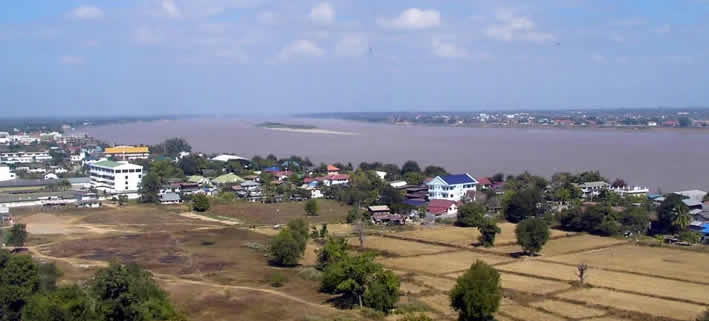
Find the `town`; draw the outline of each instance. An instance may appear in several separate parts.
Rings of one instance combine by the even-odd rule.
[[[370,251],[378,258],[365,260],[373,269],[390,268],[398,275],[381,274],[386,282],[402,282],[402,288],[389,293],[384,306],[365,298],[360,304],[385,313],[415,305],[437,318],[453,318],[441,297],[465,267],[477,260],[496,267],[502,274],[506,301],[515,302],[514,309],[502,307],[497,319],[520,320],[532,315],[547,320],[577,319],[578,312],[564,312],[563,306],[580,302],[591,306],[589,315],[625,316],[629,321],[651,317],[661,320],[684,320],[701,312],[706,302],[706,283],[682,295],[672,291],[691,275],[675,276],[674,271],[654,272],[652,265],[641,268],[648,282],[679,282],[664,290],[644,292],[633,283],[609,283],[602,273],[625,273],[625,265],[606,262],[607,256],[577,260],[574,255],[598,251],[632,251],[633,246],[644,246],[643,251],[658,251],[658,258],[689,250],[703,256],[709,241],[709,197],[706,192],[692,189],[664,192],[626,183],[622,178],[607,179],[598,172],[558,173],[549,178],[526,173],[507,175],[500,173],[450,173],[435,164],[423,166],[412,160],[402,164],[362,163],[355,167],[352,163],[315,164],[307,157],[254,156],[250,158],[232,154],[206,154],[195,152],[186,140],[174,137],[154,146],[112,146],[87,136],[66,136],[59,132],[3,134],[0,145],[0,224],[9,249],[20,252],[26,244],[13,241],[15,233],[30,233],[28,250],[35,255],[50,257],[33,243],[56,234],[75,235],[68,223],[56,223],[55,212],[91,217],[91,212],[101,213],[101,221],[119,220],[122,225],[81,223],[76,227],[122,234],[121,230],[146,219],[127,215],[152,211],[181,213],[177,217],[203,222],[205,229],[242,227],[273,240],[247,243],[269,252],[271,267],[302,267],[294,273],[325,273],[315,279],[330,280],[324,256],[347,256],[326,251]],[[596,302],[594,297],[556,295],[544,294],[543,306],[520,303],[539,286],[562,290],[565,284],[584,284],[585,260],[598,278],[588,281],[593,290],[638,296],[637,303],[660,298],[689,306],[665,311],[646,311],[620,301]],[[362,293],[336,290],[337,286],[322,283],[320,291],[362,301]],[[543,270],[566,266],[576,269],[580,278],[548,274]],[[151,259],[136,257],[125,262],[152,266]],[[280,287],[286,277],[274,273],[272,283]],[[119,258],[127,243],[117,250],[104,259]],[[81,256],[80,266],[91,266],[85,256]],[[51,243],[72,242],[62,236]],[[295,232],[300,231],[308,241],[300,241]],[[148,230],[130,235],[154,235]],[[284,250],[292,246],[296,248],[295,253]],[[317,261],[307,261],[315,252]]]

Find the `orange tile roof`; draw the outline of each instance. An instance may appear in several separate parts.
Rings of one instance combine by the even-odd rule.
[[[115,147],[110,147],[105,149],[105,154],[122,154],[145,153],[149,153],[149,148],[144,146],[143,147],[123,146],[117,146]]]

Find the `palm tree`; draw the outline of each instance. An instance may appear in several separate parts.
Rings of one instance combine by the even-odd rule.
[[[691,221],[691,217],[689,214],[688,210],[685,208],[680,208],[679,207],[677,216],[673,219],[672,226],[676,229],[674,230],[678,232],[686,230],[689,225]]]

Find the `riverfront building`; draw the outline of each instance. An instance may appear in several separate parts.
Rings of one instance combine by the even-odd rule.
[[[133,164],[123,161],[119,162],[109,161],[101,161],[88,165],[91,182],[91,186],[100,191],[113,194],[124,194],[137,193],[143,174],[143,166]]]

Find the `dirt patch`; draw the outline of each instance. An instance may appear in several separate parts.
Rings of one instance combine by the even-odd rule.
[[[561,301],[553,300],[544,300],[544,301],[532,303],[531,306],[545,310],[568,318],[577,319],[582,319],[601,316],[607,313],[603,310],[595,309],[576,304],[573,304]]]
[[[574,253],[612,246],[627,243],[627,241],[612,238],[589,235],[579,235],[573,237],[553,239],[546,243],[540,254],[546,258],[547,257],[569,253]],[[522,248],[518,245],[507,245],[509,246],[496,247],[485,249],[492,252],[511,255],[522,252]]]
[[[264,204],[239,201],[223,204],[215,204],[208,212],[213,215],[234,218],[246,224],[266,224],[270,225],[279,224],[285,224],[289,221],[296,218],[304,218],[311,223],[343,223],[350,208],[332,200],[318,200],[320,210],[318,216],[305,216],[304,206],[304,202],[288,202],[272,204]]]
[[[396,269],[415,271],[434,274],[443,274],[460,271],[467,269],[477,260],[481,260],[489,264],[493,264],[513,260],[510,258],[506,258],[499,256],[489,255],[471,252],[464,250],[456,252],[410,257],[392,258],[379,259],[379,261],[386,266]]]
[[[402,256],[409,256],[435,253],[454,250],[454,249],[447,247],[425,244],[423,244],[416,242],[376,236],[368,236],[364,238],[364,244],[365,248],[386,252]],[[348,238],[348,243],[353,246],[359,246],[359,240],[357,237]]]

